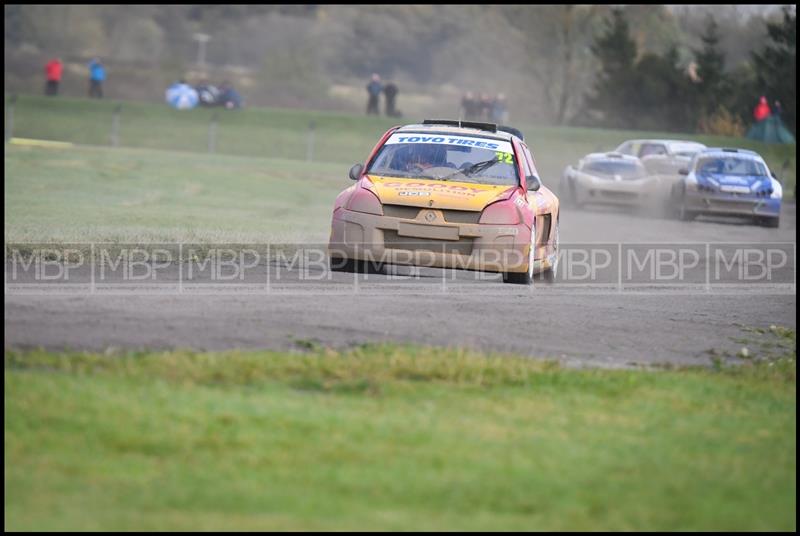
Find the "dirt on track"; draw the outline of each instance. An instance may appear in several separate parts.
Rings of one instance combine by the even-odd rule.
[[[442,283],[434,269],[426,281],[393,283],[388,276],[374,275],[354,288],[351,275],[336,273],[331,281],[290,281],[286,288],[264,293],[142,294],[16,294],[7,290],[5,300],[5,348],[29,348],[105,350],[110,347],[159,349],[178,348],[212,349],[253,348],[302,350],[312,345],[340,347],[379,341],[464,347],[556,359],[570,365],[621,367],[637,364],[709,364],[712,355],[734,354],[742,348],[745,327],[796,326],[796,286],[726,285],[704,290],[655,285],[621,291],[559,284],[535,284],[533,289],[477,279],[468,271]],[[796,213],[794,205],[785,206],[780,229],[767,229],[736,220],[707,220],[688,222],[658,219],[610,210],[564,210],[561,217],[561,243],[789,243],[796,243]]]

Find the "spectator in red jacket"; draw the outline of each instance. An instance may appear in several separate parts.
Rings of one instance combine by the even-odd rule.
[[[765,119],[771,115],[771,111],[765,96],[761,96],[758,104],[755,108],[753,114],[755,121],[759,122]]]
[[[59,84],[61,80],[63,67],[61,60],[58,58],[53,58],[45,65],[46,77],[45,95],[56,96],[58,93]]]

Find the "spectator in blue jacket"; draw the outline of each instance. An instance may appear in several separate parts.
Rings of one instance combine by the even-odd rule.
[[[89,64],[89,98],[102,98],[103,94],[102,85],[106,77],[105,69],[98,57],[93,59]]]
[[[238,109],[242,107],[243,100],[239,92],[234,89],[230,82],[226,80],[220,85],[220,95],[218,101],[221,105],[228,109]]]

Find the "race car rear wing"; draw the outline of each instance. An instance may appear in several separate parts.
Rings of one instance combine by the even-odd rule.
[[[518,129],[513,127],[507,126],[499,126],[498,125],[497,130],[509,133],[513,135],[518,137],[520,140],[524,141],[524,136],[522,132]]]

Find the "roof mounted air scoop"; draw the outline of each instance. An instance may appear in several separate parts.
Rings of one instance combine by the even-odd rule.
[[[422,124],[425,125],[440,125],[455,126],[461,128],[472,128],[492,132],[497,132],[498,128],[496,124],[488,123],[453,120],[425,119]]]

